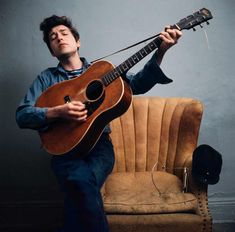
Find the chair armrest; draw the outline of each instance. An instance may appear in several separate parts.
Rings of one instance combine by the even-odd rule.
[[[196,197],[198,201],[198,205],[197,214],[202,216],[204,219],[204,227],[206,228],[208,227],[212,232],[212,219],[209,208],[208,203],[208,197],[207,193],[208,189],[208,185],[206,184],[201,184],[195,181],[192,176],[192,155],[185,160],[185,162],[184,166],[187,167],[188,173],[188,192],[189,192],[193,193]]]
[[[207,188],[208,186],[204,184],[199,183],[194,180],[192,176],[192,156],[189,156],[185,161],[183,167],[186,167],[187,169],[187,177],[188,191],[191,192],[195,194],[199,191],[207,192]]]

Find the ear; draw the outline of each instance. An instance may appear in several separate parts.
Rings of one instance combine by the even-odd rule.
[[[81,40],[77,40],[76,42],[78,50],[79,49],[81,44],[80,41]]]

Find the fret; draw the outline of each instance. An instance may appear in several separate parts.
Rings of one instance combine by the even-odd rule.
[[[109,86],[107,85],[110,84],[107,78],[107,76],[104,76],[102,79],[103,82],[105,86]]]
[[[154,44],[155,48],[159,47],[161,43],[162,40],[158,37],[156,39],[151,42]]]
[[[139,62],[142,58],[142,57],[139,53],[138,51],[136,54],[137,58],[138,56]]]
[[[117,73],[117,75],[120,76],[123,72],[123,71],[121,67],[122,66],[118,66],[116,67]]]
[[[117,66],[116,69],[118,69],[118,72],[121,73],[125,72],[125,70],[123,66],[121,65]]]
[[[125,72],[129,69],[128,68],[125,63],[124,61],[120,66],[122,68],[123,72]]]
[[[152,41],[153,46],[156,47],[157,47],[157,43],[156,45],[155,41]]]
[[[115,79],[117,79],[113,76],[111,75],[113,75],[113,71],[110,72],[103,77],[102,80],[105,86],[107,86]]]
[[[138,58],[137,54],[135,54],[132,56],[136,63],[138,63],[140,59]]]
[[[136,63],[132,57],[133,56],[129,57],[129,59],[128,59],[132,66],[134,66]]]
[[[127,67],[131,68],[132,67],[132,63],[130,62],[129,58],[125,61],[128,62],[129,66]]]
[[[116,77],[120,76],[119,75],[116,70],[116,68],[111,72],[112,80],[112,81],[116,79]]]
[[[108,74],[107,77],[109,83],[111,83],[113,79],[111,75],[112,75],[112,72]]]
[[[150,47],[147,45],[146,44],[145,50],[146,50],[148,54],[154,50],[150,49],[152,48]]]
[[[138,62],[136,61],[134,56],[131,56],[130,59],[132,60],[133,64],[136,64]]]
[[[143,56],[144,58],[146,54],[146,53],[143,48],[142,50],[141,48],[141,53]]]
[[[105,75],[103,78],[105,81],[106,84],[107,82],[106,86],[111,83],[111,79],[109,74]]]
[[[102,82],[104,85],[104,86],[108,86],[108,83],[105,77],[105,76],[101,78]]]
[[[153,51],[155,47],[155,46],[151,43],[147,45],[150,50]]]
[[[121,66],[124,72],[128,71],[128,70],[131,68],[127,66],[129,65],[125,62],[127,61],[123,62],[118,66]]]
[[[144,47],[143,50],[147,56],[148,53],[149,55],[149,53],[146,49],[146,47]]]
[[[144,58],[144,57],[141,52],[141,49],[138,53],[141,57],[141,59]]]

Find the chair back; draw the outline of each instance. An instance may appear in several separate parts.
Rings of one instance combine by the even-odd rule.
[[[146,97],[134,97],[131,106],[125,114],[111,122],[111,127],[112,131],[111,136],[114,146],[116,159],[113,172],[134,172],[151,171],[154,165],[156,164],[154,170],[165,171],[173,174],[177,168],[183,168],[177,166],[177,163],[182,165],[187,158],[187,157],[192,156],[192,154],[197,145],[198,136],[203,109],[201,102],[197,100],[189,98],[176,98]]]

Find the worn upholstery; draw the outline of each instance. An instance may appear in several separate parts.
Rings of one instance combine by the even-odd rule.
[[[207,185],[200,186],[193,180],[191,175],[192,159],[192,154],[197,145],[199,130],[203,109],[202,105],[198,100],[187,98],[134,97],[132,104],[126,113],[120,117],[111,122],[111,127],[112,131],[111,136],[114,146],[116,159],[113,172],[109,177],[105,183],[102,190],[105,210],[108,216],[111,232],[124,232],[171,231],[177,232],[190,230],[191,231],[212,231],[211,224],[211,218],[208,207],[207,198]]]
[[[154,172],[152,177],[150,172],[128,172],[126,173],[113,173],[107,181],[105,191],[105,204],[106,212],[113,213],[145,214],[148,213],[168,213],[196,211],[197,205],[197,198],[192,194],[182,192],[182,182],[177,176],[164,172]]]

